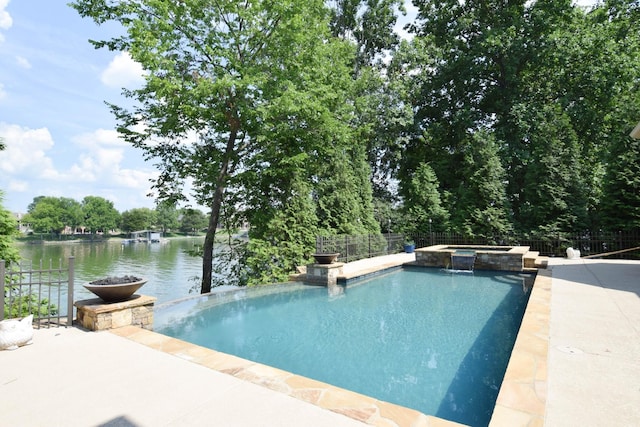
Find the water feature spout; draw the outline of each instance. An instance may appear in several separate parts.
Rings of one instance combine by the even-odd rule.
[[[476,259],[476,253],[455,253],[455,252],[451,254],[451,266],[452,270],[461,271],[473,271],[474,264]]]

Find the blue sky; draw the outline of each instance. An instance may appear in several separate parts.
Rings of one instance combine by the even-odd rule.
[[[153,165],[143,160],[142,153],[120,140],[115,131],[115,121],[104,101],[126,106],[121,87],[134,88],[142,83],[142,69],[125,54],[94,49],[87,39],[102,39],[117,31],[117,27],[97,26],[87,19],[83,19],[67,5],[70,0],[0,0],[0,135],[8,148],[0,152],[0,190],[4,192],[3,206],[10,211],[24,212],[35,196],[69,197],[80,201],[87,195],[100,196],[112,201],[119,212],[139,207],[154,207],[154,200],[146,196],[150,191],[149,179],[158,174]],[[589,0],[581,0],[579,4],[591,4]],[[415,13],[409,8],[410,16]]]
[[[143,161],[141,153],[119,139],[114,129],[115,121],[104,101],[122,104],[121,88],[140,86],[142,69],[124,54],[95,49],[88,42],[89,37],[96,39],[109,35],[109,27],[98,27],[89,20],[83,19],[67,5],[68,0],[0,0],[0,134],[8,148],[0,153],[0,188],[4,193],[4,207],[12,211],[25,212],[28,204],[38,195],[70,197],[80,201],[87,195],[102,196],[114,202],[116,209],[122,211],[137,207],[154,207],[154,201],[146,196],[149,192],[149,179],[157,174],[153,165]]]

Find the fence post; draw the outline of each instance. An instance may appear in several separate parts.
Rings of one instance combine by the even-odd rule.
[[[3,293],[2,297],[0,300],[0,320],[4,320],[4,303],[5,287],[6,283],[5,278],[5,260],[0,260],[0,277]]]
[[[68,308],[67,319],[67,326],[72,326],[73,319],[73,315],[74,283],[74,257],[70,255],[69,259],[68,272],[68,293],[67,304]]]
[[[349,261],[349,236],[347,235],[345,235],[345,251],[346,253],[345,257],[347,264]]]

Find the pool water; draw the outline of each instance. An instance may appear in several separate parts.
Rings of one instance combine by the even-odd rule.
[[[344,294],[337,298],[329,296],[326,287],[306,286],[302,289],[251,298],[236,298],[229,302],[190,313],[193,303],[172,306],[164,315],[162,309],[156,312],[155,331],[187,341],[418,410],[427,414],[474,426],[488,425],[529,295],[526,284],[532,283],[532,276],[514,273],[476,272],[472,275],[456,275],[433,269],[404,269],[359,283],[347,285]]]

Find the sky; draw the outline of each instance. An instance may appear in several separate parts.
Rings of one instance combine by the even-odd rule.
[[[1,204],[11,212],[26,212],[28,206],[36,196],[69,197],[80,202],[86,196],[100,196],[112,201],[116,209],[121,212],[135,208],[156,206],[154,199],[147,196],[150,192],[150,181],[158,173],[151,162],[145,162],[142,153],[119,138],[115,129],[116,122],[105,102],[126,106],[121,88],[135,89],[143,83],[142,68],[125,53],[94,49],[88,39],[104,39],[118,32],[115,26],[96,26],[91,20],[82,18],[66,4],[71,0],[0,0],[0,136],[7,148],[0,152],[0,190],[5,194]],[[415,14],[415,8],[408,7],[409,15],[404,22]],[[578,4],[588,5],[594,2],[582,0]]]

